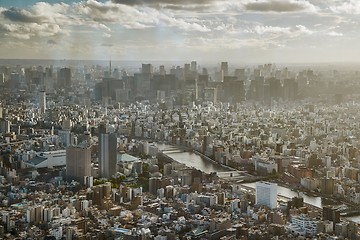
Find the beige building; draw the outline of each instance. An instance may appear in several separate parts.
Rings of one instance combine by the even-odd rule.
[[[84,180],[84,176],[91,176],[91,149],[88,147],[71,146],[66,149],[66,171],[67,179],[72,180],[76,180],[80,182],[81,184]]]

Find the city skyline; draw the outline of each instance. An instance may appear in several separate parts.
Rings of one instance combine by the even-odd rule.
[[[160,0],[142,1],[117,0],[109,1],[92,0],[86,1],[51,1],[41,2],[33,1],[0,1],[0,33],[2,58],[49,59],[87,59],[94,60],[111,58],[115,60],[163,60],[167,61],[195,59],[200,62],[218,59],[235,62],[360,62],[360,57],[356,54],[360,48],[357,42],[358,37],[357,28],[360,10],[360,3],[355,1],[301,0],[273,0],[219,1],[215,0],[183,1]]]

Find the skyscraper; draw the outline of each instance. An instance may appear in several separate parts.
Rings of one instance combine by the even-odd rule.
[[[68,179],[71,180],[75,180],[79,182],[83,182],[85,176],[91,176],[91,150],[89,147],[71,146],[66,149],[66,174]]]
[[[57,79],[57,83],[60,88],[71,88],[71,69],[69,68],[61,68],[58,72]]]
[[[106,178],[111,178],[116,172],[117,150],[117,138],[115,133],[108,133],[100,132],[99,141],[99,159],[100,173],[101,177]]]
[[[39,94],[39,106],[42,114],[44,114],[46,109],[46,92],[44,91],[40,91]]]
[[[224,76],[228,76],[229,75],[228,70],[228,62],[221,62],[221,69],[223,72]]]
[[[266,182],[256,182],[256,204],[266,206],[272,209],[277,208],[277,184]]]
[[[144,74],[152,74],[153,72],[153,66],[150,64],[142,64],[142,66],[141,73]]]
[[[54,84],[53,67],[51,66],[46,68],[45,69],[44,83],[45,91],[49,92],[52,92],[54,89]]]
[[[197,72],[197,62],[196,61],[192,61],[191,64],[191,71],[193,72]]]

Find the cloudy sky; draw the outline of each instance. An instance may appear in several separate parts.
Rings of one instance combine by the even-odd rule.
[[[31,0],[0,0],[0,58],[74,59],[107,59],[130,60],[179,60],[253,62],[360,62],[360,0],[124,0],[50,1],[42,2]]]

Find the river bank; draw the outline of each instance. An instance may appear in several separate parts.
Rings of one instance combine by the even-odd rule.
[[[207,157],[208,158],[203,157],[201,154],[197,154],[193,151],[189,152],[189,149],[183,148],[177,146],[164,143],[158,144],[159,150],[166,150],[162,153],[177,162],[182,163],[189,167],[192,167],[208,174],[212,172],[223,173],[229,172],[229,167],[223,166]],[[328,196],[321,196],[311,192],[307,193],[303,191],[293,190],[292,187],[287,185],[283,183],[278,183],[278,195],[283,198],[288,199],[299,196],[304,198],[304,203],[315,207],[320,209],[326,205],[340,205],[344,204],[351,207],[353,204],[348,204],[344,202],[338,201],[332,199]],[[251,189],[255,190],[255,186],[256,182],[252,182],[250,183],[242,183],[241,185],[246,187],[247,189]],[[360,217],[358,214],[357,216],[345,217],[344,218],[351,221],[355,222],[360,223]]]

